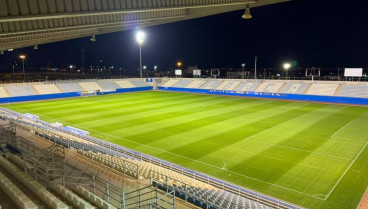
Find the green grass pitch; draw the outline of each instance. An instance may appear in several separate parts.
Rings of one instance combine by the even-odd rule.
[[[58,121],[66,125],[70,125],[89,131],[92,136],[152,155],[257,191],[309,208],[322,209],[346,209],[357,208],[368,184],[368,151],[366,147],[368,140],[368,108],[350,106],[243,98],[149,91],[143,92],[34,102],[4,105],[8,108],[23,113],[33,113],[50,122]]]

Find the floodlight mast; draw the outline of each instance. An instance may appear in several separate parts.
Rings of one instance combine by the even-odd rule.
[[[288,76],[288,71],[291,67],[292,65],[289,63],[284,63],[283,66],[284,70],[285,68],[286,74],[286,79],[288,79],[287,74]]]
[[[145,37],[145,33],[142,31],[138,31],[136,37],[136,39],[139,45],[140,49],[140,78],[142,78],[142,73],[143,75],[142,70],[142,45],[144,41]]]
[[[22,60],[23,72],[23,82],[25,82],[25,72],[24,61],[26,58],[26,56],[25,55],[21,55],[18,57]]]

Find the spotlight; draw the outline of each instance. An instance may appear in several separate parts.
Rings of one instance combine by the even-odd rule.
[[[0,51],[0,54],[3,55],[4,53],[4,51]]]
[[[250,7],[248,3],[246,6],[245,12],[242,17],[244,19],[252,19],[252,16],[250,12]]]
[[[90,41],[95,42],[96,40],[96,38],[94,34],[93,34],[90,40]]]
[[[34,50],[38,50],[38,45],[36,44],[33,48]]]

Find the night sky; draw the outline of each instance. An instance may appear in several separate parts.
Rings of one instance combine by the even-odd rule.
[[[368,57],[368,13],[365,7],[353,2],[330,0],[296,0],[288,2],[251,9],[253,20],[243,20],[241,17],[244,11],[238,11],[163,25],[145,28],[147,38],[143,48],[143,64],[149,66],[159,65],[159,69],[167,69],[174,66],[177,60],[181,60],[185,66],[197,64],[200,68],[225,67],[239,67],[244,61],[249,67],[253,65],[254,56],[258,56],[259,66],[277,68],[285,61],[296,61],[299,67],[367,67]],[[86,67],[92,65],[96,65],[96,60],[102,59],[104,65],[122,67],[129,69],[136,69],[139,64],[139,47],[135,40],[135,30],[96,36],[97,42],[90,42],[89,37],[44,45],[40,45],[38,51],[33,50],[32,47],[16,50],[0,55],[0,65],[2,69],[9,68],[19,54],[24,53],[28,56],[27,62],[39,67],[46,66],[50,61],[54,67],[65,67],[71,64],[81,67],[81,49],[85,50]]]

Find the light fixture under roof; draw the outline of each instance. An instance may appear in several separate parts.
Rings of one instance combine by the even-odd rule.
[[[3,55],[4,53],[4,51],[0,51],[0,54]]]
[[[9,52],[13,51],[15,49],[8,49]]]
[[[242,17],[244,19],[252,19],[252,16],[250,12],[250,7],[248,3],[246,6],[245,12]]]
[[[90,40],[90,41],[95,42],[96,40],[96,38],[94,34],[93,34]]]
[[[33,48],[34,50],[38,50],[38,45],[36,44]]]

